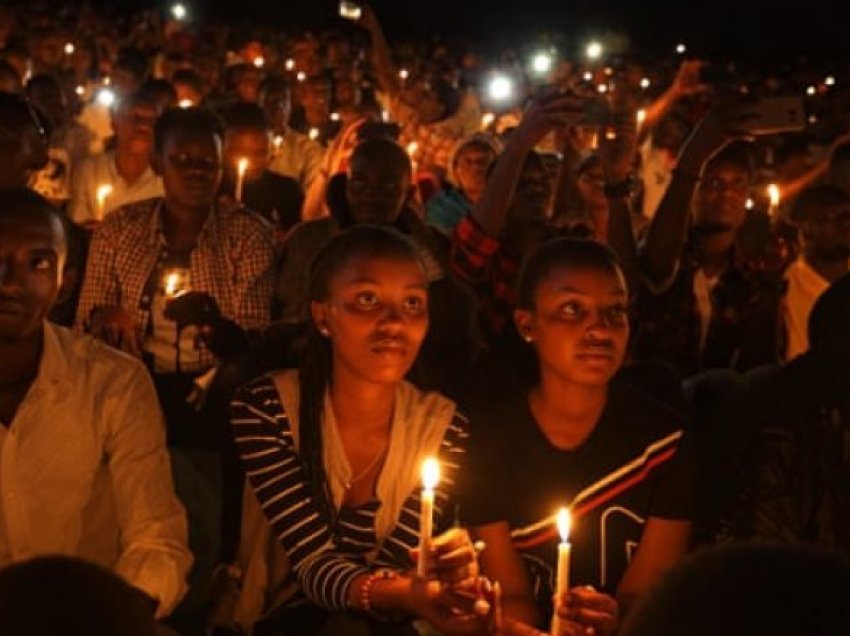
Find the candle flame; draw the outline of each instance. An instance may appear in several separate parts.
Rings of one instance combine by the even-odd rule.
[[[778,206],[780,202],[781,198],[781,192],[779,186],[776,184],[770,184],[767,188],[767,193],[769,197],[771,206]]]
[[[195,105],[194,104],[193,100],[189,99],[183,99],[178,102],[178,106],[182,109],[186,109],[191,108]]]
[[[440,476],[440,466],[438,460],[435,458],[431,457],[424,460],[421,471],[423,488],[427,490],[433,490],[439,482]]]
[[[282,145],[284,140],[282,136],[278,135],[276,137],[275,135],[273,142],[275,146],[275,148],[279,150]]]
[[[489,112],[483,114],[481,124],[484,129],[488,128],[494,123],[495,119],[495,115]]]
[[[310,139],[314,141],[318,139],[320,135],[320,132],[318,128],[311,128],[308,133],[309,140]]]
[[[295,60],[291,58],[288,58],[285,62],[285,70],[290,71],[294,70],[295,66]]]
[[[110,184],[102,184],[97,188],[96,195],[99,205],[103,205],[106,198],[110,196],[113,190],[113,186]]]
[[[165,293],[167,297],[171,297],[175,296],[178,290],[179,276],[177,273],[171,273],[166,276],[165,283]]]
[[[565,543],[569,541],[571,526],[571,516],[568,508],[564,507],[559,509],[556,518],[556,523],[559,535],[560,535],[561,541]]]
[[[299,71],[296,76],[296,78],[298,82],[302,82],[306,81],[307,77],[307,74],[303,71]]]
[[[418,151],[419,147],[418,142],[413,141],[408,144],[406,148],[407,154],[411,157],[415,156]]]
[[[407,80],[409,76],[409,71],[406,69],[402,68],[399,72],[399,78],[402,80]]]
[[[237,169],[239,177],[244,177],[249,165],[248,159],[243,157],[243,158],[238,159],[237,164]]]
[[[644,109],[639,109],[636,114],[636,117],[638,126],[640,126],[645,122],[646,118],[646,110]]]
[[[263,68],[265,65],[265,60],[261,55],[260,57],[256,57],[253,62],[254,66],[258,68]]]

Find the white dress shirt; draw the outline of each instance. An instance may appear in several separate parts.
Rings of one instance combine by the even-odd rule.
[[[149,166],[144,173],[131,185],[117,172],[115,151],[111,150],[83,159],[74,174],[71,197],[70,216],[73,221],[80,223],[102,219],[98,199],[98,189],[105,184],[113,188],[103,202],[102,217],[124,205],[158,197],[165,196],[162,181]]]
[[[158,618],[171,612],[186,592],[185,579],[193,560],[187,546],[187,523],[183,509],[174,492],[162,416],[149,374],[141,363],[89,337],[45,323],[43,352],[37,376],[12,421],[0,427],[0,565],[49,554],[74,556],[102,564],[158,601]]]

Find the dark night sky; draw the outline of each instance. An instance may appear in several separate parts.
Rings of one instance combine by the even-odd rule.
[[[542,30],[562,31],[580,36],[604,29],[619,29],[628,32],[637,46],[668,50],[680,37],[702,52],[717,51],[762,58],[808,51],[817,55],[850,57],[850,4],[840,0],[795,0],[798,9],[782,9],[779,2],[743,0],[716,0],[712,2],[690,2],[683,0],[678,4],[654,0],[443,0],[372,0],[391,36],[432,34],[436,31],[446,34],[488,38],[496,34],[511,37]],[[249,3],[238,0],[196,0],[199,4],[215,6],[219,10],[241,18],[252,14],[284,24],[289,22],[316,26],[335,14],[336,0],[255,0]]]

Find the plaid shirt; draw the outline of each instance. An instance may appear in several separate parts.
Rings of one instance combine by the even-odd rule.
[[[471,216],[467,215],[457,225],[452,236],[451,265],[456,275],[474,289],[482,309],[482,319],[487,333],[492,336],[499,335],[510,322],[512,312],[516,302],[515,283],[519,268],[519,257],[512,253],[501,241],[486,234]]]
[[[270,322],[273,285],[273,247],[270,228],[258,217],[235,205],[219,205],[208,217],[190,257],[190,273],[192,289],[210,294],[217,302],[223,316],[248,329],[262,328]],[[151,330],[151,305],[153,293],[148,284],[167,245],[162,231],[161,216],[164,199],[156,198],[122,207],[109,215],[93,234],[76,320],[77,329],[88,328],[92,311],[101,306],[120,306],[129,312],[136,320],[140,342]],[[211,365],[214,361],[213,354],[202,347],[201,362]]]

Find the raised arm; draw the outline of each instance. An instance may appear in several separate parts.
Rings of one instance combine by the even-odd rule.
[[[397,95],[400,90],[400,86],[397,69],[392,59],[391,51],[378,18],[370,6],[366,5],[362,9],[362,15],[360,23],[370,36],[372,45],[371,58],[377,78],[383,90],[391,97]]]
[[[670,87],[658,98],[654,102],[644,109],[645,116],[640,131],[639,143],[643,142],[659,123],[682,98],[710,92],[710,87],[700,81],[700,71],[704,63],[697,60],[689,60],[682,63]]]
[[[722,116],[716,112],[711,113],[701,120],[683,146],[672,180],[649,227],[641,258],[643,275],[654,285],[662,287],[670,282],[684,247],[691,209],[692,199],[707,163],[717,152],[740,136],[735,133],[735,124],[746,117],[746,113],[736,111]]]

